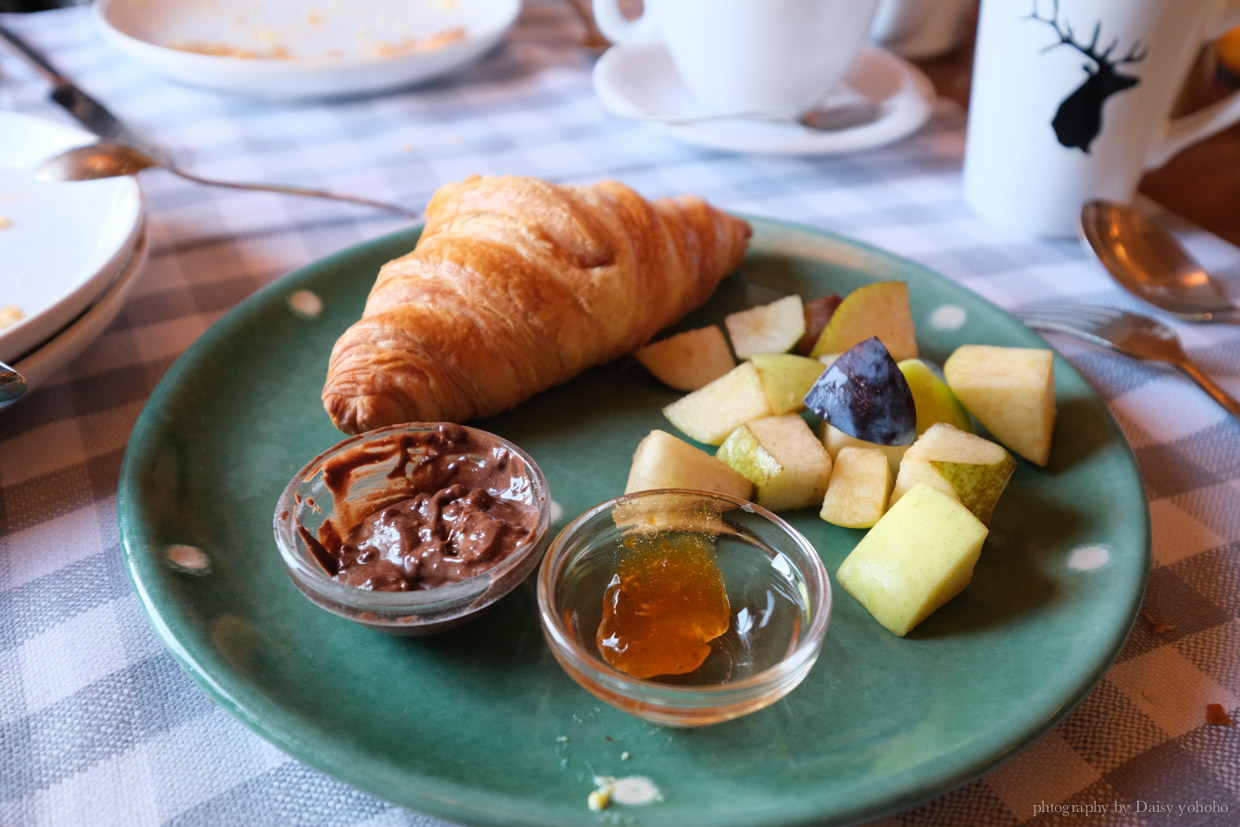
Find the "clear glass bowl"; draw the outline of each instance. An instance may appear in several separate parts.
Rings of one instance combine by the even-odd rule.
[[[543,633],[556,660],[577,683],[605,702],[634,715],[662,725],[688,727],[715,723],[746,715],[770,705],[794,689],[809,672],[821,652],[833,599],[827,573],[814,547],[788,523],[767,510],[740,499],[698,491],[662,490],[634,493],[605,502],[577,518],[554,538],[541,566],[538,579],[538,602]],[[700,667],[688,674],[639,680],[605,663],[595,639],[604,614],[604,596],[625,551],[625,538],[635,534],[672,539],[683,532],[711,539],[730,605],[730,623],[727,632],[711,642],[711,651]]]
[[[296,474],[279,497],[274,516],[275,540],[288,575],[302,593],[320,607],[371,628],[395,634],[422,635],[448,630],[469,620],[519,585],[541,561],[549,540],[550,498],[547,483],[537,464],[516,445],[487,431],[445,423],[414,423],[378,429],[344,440],[316,457]],[[510,454],[520,472],[517,493],[538,509],[537,527],[527,542],[491,568],[466,579],[424,590],[388,591],[362,589],[333,579],[320,556],[326,553],[318,541],[320,528],[328,521],[343,527],[393,502],[418,493],[408,467],[414,464],[380,449],[401,438],[431,436],[442,427],[461,428],[475,445]],[[358,451],[374,454],[355,464],[341,503],[334,496],[323,471],[336,459],[358,456]],[[457,479],[466,484],[481,479],[481,465],[493,454],[481,452],[462,455],[464,461],[457,462]],[[491,491],[494,496],[515,496],[513,491]]]

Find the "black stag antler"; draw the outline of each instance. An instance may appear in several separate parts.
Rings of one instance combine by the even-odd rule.
[[[1038,1],[1034,0],[1032,13],[1028,17],[1051,26],[1060,40],[1041,49],[1043,53],[1062,45],[1068,45],[1080,52],[1093,62],[1096,68],[1084,67],[1088,75],[1086,81],[1063,101],[1053,120],[1052,125],[1061,144],[1089,153],[1089,146],[1101,128],[1101,107],[1107,97],[1137,84],[1140,78],[1116,72],[1116,66],[1143,61],[1149,51],[1137,40],[1124,57],[1114,59],[1110,57],[1119,44],[1117,37],[1099,53],[1098,48],[1102,22],[1096,22],[1089,45],[1078,43],[1070,24],[1059,22],[1059,1],[1054,0],[1052,16],[1046,19],[1038,14]]]

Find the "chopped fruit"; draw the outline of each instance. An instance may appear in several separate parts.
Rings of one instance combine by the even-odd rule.
[[[686,331],[647,345],[634,351],[634,357],[657,379],[672,388],[684,391],[695,391],[730,371],[736,365],[722,329],[712,326]]]
[[[982,345],[962,345],[950,356],[944,366],[947,384],[965,407],[996,439],[1012,451],[1038,465],[1047,465],[1056,415],[1052,351],[1045,349],[1005,347]]]
[[[611,666],[636,678],[685,674],[696,670],[711,652],[710,641],[726,632],[730,624],[730,608],[712,539],[706,534],[688,532],[648,536],[634,533],[623,538],[621,557],[617,570],[605,592],[602,620],[595,639],[604,660]]]
[[[885,512],[892,483],[891,468],[883,451],[877,448],[845,447],[835,456],[827,491],[820,513],[821,519],[836,525],[852,528],[868,528],[874,525]]]
[[[924,433],[931,425],[942,422],[961,430],[972,433],[974,429],[970,415],[944,381],[921,359],[906,359],[897,364],[908,382],[913,396],[916,413],[917,435]]]
[[[913,397],[907,381],[890,354],[879,339],[872,337],[855,345],[832,362],[806,395],[806,406],[825,422],[858,439],[883,445],[907,445],[912,443],[916,435],[916,415]]]
[[[850,446],[865,448],[878,448],[886,456],[894,479],[898,471],[902,458],[910,446],[906,445],[886,446],[860,440],[843,432],[828,423],[822,423],[820,436],[823,443],[834,460],[842,448]]]
[[[691,438],[705,444],[718,445],[736,428],[750,420],[770,416],[772,412],[757,371],[751,362],[745,361],[721,377],[663,408],[664,415],[678,429]]]
[[[804,397],[827,367],[818,360],[791,354],[758,354],[750,358],[758,374],[773,414],[778,415],[805,410]]]
[[[727,315],[724,322],[738,358],[745,359],[759,353],[784,353],[790,350],[805,334],[805,319],[801,297],[793,294],[766,305],[762,305]]]
[[[805,421],[796,413],[750,421],[736,429],[719,448],[716,457],[754,483],[757,504],[776,512],[793,510],[819,504],[823,501],[831,471],[831,458]]]
[[[747,500],[752,492],[752,482],[706,452],[661,430],[652,430],[639,444],[635,452],[625,490],[626,494],[644,490],[670,488],[702,490],[726,494]]]
[[[999,445],[980,436],[964,432],[944,423],[932,426],[907,450],[901,462],[891,498],[892,505],[917,484],[928,484],[959,501],[983,523],[988,525],[994,509],[1015,469],[1016,461]]]
[[[889,508],[882,518],[868,531],[837,571],[837,581],[865,607],[876,620],[895,635],[903,637],[927,617],[962,591],[968,584],[989,530],[956,500],[928,485],[920,484]]]
[[[804,301],[805,333],[795,346],[795,353],[804,356],[809,356],[822,332],[835,310],[842,301],[841,297],[836,294],[817,297]]]
[[[832,315],[810,354],[816,358],[824,353],[843,352],[867,338],[876,337],[881,340],[896,361],[918,357],[918,352],[906,283],[897,281],[882,281],[863,286],[854,290],[845,296]]]

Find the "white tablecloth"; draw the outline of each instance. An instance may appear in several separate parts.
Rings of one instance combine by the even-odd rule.
[[[282,754],[209,701],[166,651],[147,621],[124,570],[115,516],[119,466],[134,421],[161,375],[198,335],[253,290],[310,261],[405,226],[396,216],[332,202],[205,188],[153,170],[141,178],[149,209],[151,258],[125,311],[84,356],[0,417],[0,818],[5,825],[126,824],[439,824],[362,793]],[[275,103],[230,97],[168,83],[110,50],[93,31],[82,8],[3,18],[132,125],[202,174],[225,178],[298,182],[420,206],[439,184],[473,174],[518,173],[571,183],[616,177],[649,197],[692,192],[730,210],[799,222],[844,234],[921,262],[1009,309],[1056,299],[1137,307],[1072,240],[1045,241],[996,228],[973,217],[962,200],[960,183],[964,114],[943,102],[923,130],[894,145],[839,156],[771,157],[700,150],[602,112],[590,89],[591,55],[578,47],[580,26],[562,4],[530,2],[503,47],[449,78],[416,89],[346,101]],[[1207,726],[1203,713],[1208,702],[1240,714],[1240,424],[1177,373],[1062,339],[1054,340],[1110,404],[1134,448],[1150,494],[1154,555],[1145,611],[1174,628],[1158,634],[1140,619],[1118,662],[1091,695],[1047,736],[985,777],[889,821],[893,824],[1013,824],[1033,820],[1040,805],[1125,803],[1126,816],[1111,807],[1090,824],[1229,824],[1240,818],[1240,729]],[[1240,327],[1175,327],[1201,366],[1240,395]],[[0,48],[0,108],[69,121],[47,98],[46,84]],[[1240,296],[1240,254],[1227,243],[1188,228],[1189,244]],[[1215,803],[1214,813],[1154,814],[1155,803]]]

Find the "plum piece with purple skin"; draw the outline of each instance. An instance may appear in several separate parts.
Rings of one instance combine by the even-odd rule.
[[[841,431],[860,440],[887,446],[912,444],[916,436],[916,411],[910,386],[894,359],[876,336],[859,343],[840,355],[819,378],[806,395],[804,400],[808,409]]]

